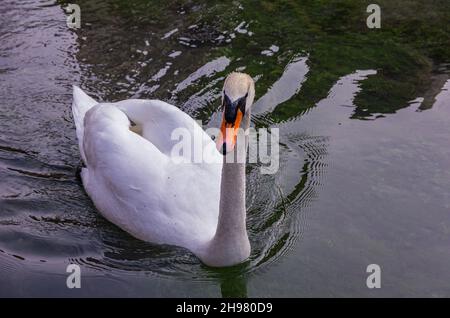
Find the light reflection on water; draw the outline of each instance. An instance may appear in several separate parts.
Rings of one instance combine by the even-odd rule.
[[[328,96],[307,111],[281,122],[272,116],[272,111],[298,94],[308,77],[308,55],[294,55],[280,76],[255,103],[253,124],[259,127],[278,127],[280,131],[280,170],[274,175],[260,175],[258,164],[249,166],[247,176],[248,229],[253,253],[248,263],[229,269],[208,269],[186,250],[174,247],[153,245],[133,239],[99,216],[81,186],[77,173],[80,162],[70,110],[72,84],[79,83],[100,100],[156,97],[171,101],[189,114],[204,121],[209,126],[217,125],[220,90],[225,74],[235,69],[237,61],[228,56],[210,57],[209,51],[240,36],[251,37],[251,26],[244,22],[222,36],[216,33],[211,47],[199,45],[204,41],[194,35],[198,26],[188,27],[191,37],[180,27],[157,33],[138,33],[131,39],[118,21],[111,37],[115,51],[131,49],[129,53],[102,59],[102,35],[90,27],[80,39],[67,30],[61,8],[49,1],[17,3],[7,0],[1,10],[5,18],[1,26],[1,49],[0,80],[2,84],[0,122],[0,177],[2,181],[0,204],[0,286],[0,295],[65,295],[65,266],[69,263],[80,263],[91,287],[80,291],[84,295],[210,296],[219,294],[235,296],[270,295],[269,288],[253,288],[270,278],[271,290],[281,289],[287,295],[302,295],[297,286],[276,284],[276,280],[302,280],[303,275],[284,271],[295,260],[312,261],[322,273],[328,260],[319,249],[310,254],[299,252],[299,246],[311,244],[305,237],[311,231],[310,218],[314,228],[326,229],[328,219],[317,206],[326,206],[328,214],[334,209],[327,204],[331,193],[335,194],[336,208],[346,206],[341,196],[350,197],[361,210],[368,209],[379,203],[365,194],[357,193],[355,185],[346,183],[340,169],[345,170],[355,157],[347,157],[357,144],[363,156],[365,142],[377,137],[379,150],[376,154],[354,163],[354,173],[374,173],[388,164],[382,156],[394,156],[399,141],[405,139],[388,125],[399,125],[407,130],[420,129],[435,141],[424,145],[427,151],[415,150],[413,141],[407,140],[411,147],[398,149],[410,159],[419,154],[443,158],[441,145],[448,145],[442,129],[448,116],[449,81],[437,92],[430,110],[419,113],[420,99],[395,114],[369,122],[349,119],[354,112],[354,99],[362,81],[376,73],[372,70],[358,70],[341,78],[330,88]],[[414,200],[431,200],[434,191],[439,194],[449,183],[450,178],[433,175],[426,188],[415,187],[417,196],[407,204],[414,213]],[[412,182],[406,172],[393,176],[382,172],[385,183],[374,184],[387,200],[397,191],[391,183]],[[443,195],[436,194],[434,208],[438,211],[450,208],[449,199]],[[365,228],[368,215],[355,217],[358,224],[349,223],[345,226]],[[27,280],[24,289],[18,289],[12,279],[20,276]],[[271,54],[262,54],[264,58],[277,58],[279,47],[271,46]],[[420,218],[416,217],[407,227],[420,227]],[[446,162],[438,161],[435,168],[440,171]],[[266,74],[252,74],[257,82]],[[442,221],[443,232],[449,225],[448,221]],[[429,129],[439,121],[440,128]],[[416,170],[415,161],[407,163]],[[31,13],[23,18],[22,10]],[[393,224],[400,221],[391,216]],[[339,294],[339,285],[333,292]]]

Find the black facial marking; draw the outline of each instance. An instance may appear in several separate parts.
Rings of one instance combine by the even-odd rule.
[[[231,102],[231,100],[225,93],[224,96],[224,114],[225,120],[227,123],[234,124],[234,123],[236,119],[238,108],[245,116],[245,111],[246,101],[248,94],[248,92],[246,95],[240,98],[234,102]]]
[[[225,155],[226,155],[226,142],[224,142],[222,146],[222,154]]]

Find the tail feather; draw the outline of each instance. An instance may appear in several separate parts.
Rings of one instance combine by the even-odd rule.
[[[84,153],[83,145],[84,127],[84,119],[85,115],[89,109],[99,103],[89,96],[83,91],[78,87],[74,85],[73,88],[73,97],[72,110],[79,146],[80,151],[83,162],[86,164],[86,157]]]

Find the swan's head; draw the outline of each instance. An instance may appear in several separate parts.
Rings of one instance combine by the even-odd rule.
[[[253,79],[248,74],[236,72],[232,72],[225,80],[222,95],[222,120],[220,129],[220,133],[217,139],[216,145],[218,150],[224,155],[233,150],[236,144],[239,128],[248,129],[244,126],[249,124],[250,109],[253,103],[255,92]],[[245,118],[248,120],[243,120]]]

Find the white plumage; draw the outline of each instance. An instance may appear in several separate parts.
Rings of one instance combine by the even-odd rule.
[[[193,134],[201,134],[204,146],[215,149],[215,144],[194,120],[176,107],[158,100],[128,100],[116,103],[97,103],[79,88],[74,86],[73,113],[81,155],[86,166],[81,174],[84,187],[100,212],[109,220],[139,239],[157,243],[182,246],[196,252],[213,238],[217,225],[219,209],[221,164],[201,163],[175,163],[171,157],[172,146],[180,140],[171,140],[171,135],[174,129],[184,128]],[[142,128],[142,137],[130,130],[130,119]],[[215,157],[216,162],[221,162],[222,158],[216,150],[207,154]]]

